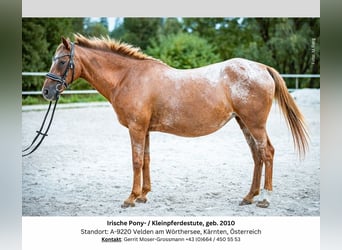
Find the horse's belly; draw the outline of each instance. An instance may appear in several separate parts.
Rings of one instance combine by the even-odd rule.
[[[192,113],[185,112],[170,113],[155,120],[153,118],[150,125],[150,131],[157,131],[164,132],[186,137],[195,137],[207,135],[216,131],[225,125],[230,119],[234,117],[234,112],[226,110],[219,112],[205,112],[197,110]]]

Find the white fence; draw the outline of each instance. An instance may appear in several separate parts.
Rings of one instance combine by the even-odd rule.
[[[320,74],[282,74],[280,75],[284,78],[294,78],[296,79],[295,83],[295,87],[296,89],[299,88],[299,78],[320,78]],[[62,93],[64,94],[98,94],[98,91],[96,90],[67,90]],[[22,76],[44,76],[48,73],[46,72],[22,72]],[[22,95],[41,95],[41,91],[22,91]]]
[[[98,91],[96,90],[67,90],[62,93],[64,94],[98,94]],[[22,76],[44,76],[49,72],[22,72]],[[43,93],[40,91],[22,91],[22,95],[40,95]]]

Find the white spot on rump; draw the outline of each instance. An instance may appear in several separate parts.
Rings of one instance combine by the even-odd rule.
[[[266,69],[264,65],[256,62],[244,59],[237,58],[228,61],[228,67],[232,69],[242,80],[252,82],[250,81],[256,82],[259,84],[269,84],[272,79],[270,75]]]
[[[231,93],[233,99],[236,98],[237,98],[243,102],[243,103],[247,103],[248,98],[249,94],[249,89],[246,85],[238,83],[233,83],[235,84],[230,85]]]
[[[236,98],[240,100],[244,103],[248,102],[248,97],[250,93],[251,84],[256,84],[260,87],[271,93],[274,91],[274,86],[272,78],[266,69],[263,65],[256,62],[243,59],[238,58],[232,59],[227,61],[227,68],[229,68],[232,75],[230,78],[230,87],[232,98]]]

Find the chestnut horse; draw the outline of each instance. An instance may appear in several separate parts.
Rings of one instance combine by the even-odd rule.
[[[278,102],[291,130],[295,146],[300,155],[304,155],[308,145],[308,134],[303,116],[288,91],[284,81],[276,70],[263,64],[244,59],[236,58],[199,68],[183,70],[173,68],[158,60],[148,56],[132,46],[106,38],[88,38],[76,33],[74,42],[64,38],[56,50],[51,68],[44,83],[42,93],[46,100],[56,100],[60,93],[77,78],[82,78],[87,81],[112,104],[120,123],[129,129],[131,143],[133,167],[133,184],[131,193],[121,207],[135,206],[135,202],[147,202],[147,193],[151,190],[150,171],[150,155],[149,144],[150,131],[158,131],[188,137],[194,137],[207,135],[216,131],[226,124],[230,119],[235,118],[239,125],[251,150],[254,162],[254,172],[250,190],[239,205],[253,204],[253,198],[260,193],[260,185],[263,166],[265,164],[265,174],[264,189],[268,192],[272,191],[272,180],[274,149],[266,132],[266,123],[274,97]],[[261,207],[266,207],[270,204],[266,198],[256,204]]]

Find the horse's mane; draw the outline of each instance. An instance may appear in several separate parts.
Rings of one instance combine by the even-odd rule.
[[[87,38],[84,36],[80,34],[74,34],[75,40],[75,44],[77,44],[84,47],[101,50],[104,51],[112,52],[125,56],[131,57],[137,59],[143,60],[144,59],[150,59],[154,60],[159,61],[159,60],[145,54],[138,48],[126,43],[114,40],[109,37],[110,36],[98,38],[97,37]]]

